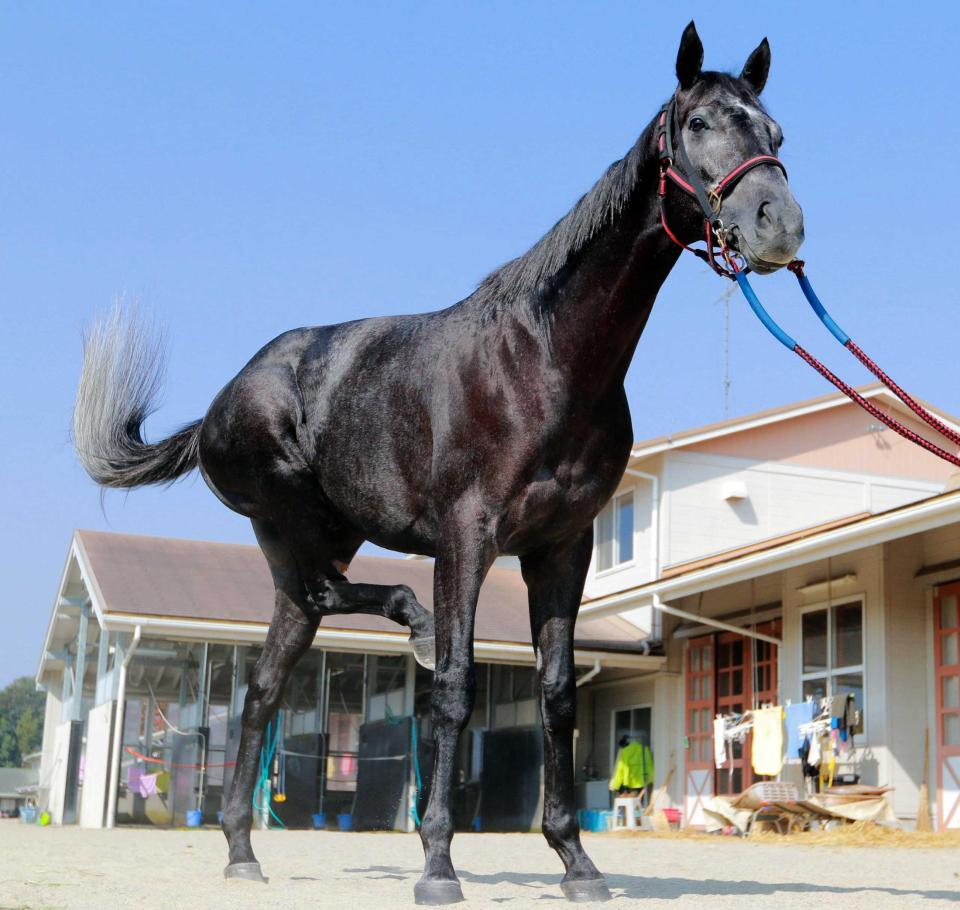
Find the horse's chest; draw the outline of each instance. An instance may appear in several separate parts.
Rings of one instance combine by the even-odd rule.
[[[504,542],[509,549],[520,549],[545,540],[566,538],[588,526],[613,493],[621,477],[626,459],[615,452],[616,447],[594,455],[590,446],[581,456],[564,459],[548,467],[540,467],[525,481],[506,518]]]

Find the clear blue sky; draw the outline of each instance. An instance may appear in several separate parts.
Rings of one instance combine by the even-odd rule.
[[[140,301],[166,325],[171,356],[163,406],[147,427],[155,436],[203,413],[214,394],[267,339],[292,326],[438,308],[464,297],[491,268],[527,249],[625,151],[674,86],[673,64],[681,29],[694,16],[706,47],[707,67],[737,70],[764,34],[770,37],[774,60],[764,100],[787,134],[783,155],[807,221],[806,259],[817,289],[844,327],[908,388],[957,414],[956,248],[960,239],[956,91],[960,7],[946,4],[740,4],[733,14],[715,3],[383,3],[160,4],[8,3],[0,7],[0,344],[0,464],[2,468],[0,685],[34,670],[73,527],[232,541],[252,541],[247,523],[221,506],[196,476],[169,489],[107,494],[105,505],[74,459],[68,436],[83,325],[120,295]],[[637,353],[628,385],[637,439],[722,418],[723,328],[720,280],[686,257],[665,285]],[[736,297],[731,312],[732,415],[826,392],[825,383],[771,340]],[[788,274],[754,283],[787,329],[858,383],[869,378],[816,324]]]

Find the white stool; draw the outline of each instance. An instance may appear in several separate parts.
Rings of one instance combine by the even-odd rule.
[[[640,797],[618,797],[614,799],[613,809],[614,821],[614,828],[624,828],[633,829],[637,827],[636,814],[640,807]],[[624,822],[621,825],[620,816],[620,809],[623,809]]]

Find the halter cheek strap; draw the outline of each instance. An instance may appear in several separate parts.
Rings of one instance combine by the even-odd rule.
[[[660,221],[669,238],[676,244],[707,262],[714,271],[725,277],[735,279],[735,270],[730,267],[724,227],[720,214],[724,198],[748,172],[759,166],[775,166],[786,175],[786,168],[778,158],[768,155],[755,156],[737,166],[708,189],[699,176],[686,151],[676,118],[676,97],[662,108],[657,121],[657,143],[660,160],[660,175],[658,194]],[[706,250],[697,249],[681,242],[668,226],[665,208],[665,199],[668,180],[697,201],[704,215]],[[682,170],[677,166],[675,157],[679,157]],[[676,142],[673,134],[676,127]],[[715,250],[715,241],[720,248]]]

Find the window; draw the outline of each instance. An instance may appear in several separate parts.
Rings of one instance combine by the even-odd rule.
[[[597,571],[602,572],[618,565],[632,561],[634,557],[634,494],[632,490],[611,500],[598,516],[596,522]]]
[[[862,713],[864,705],[864,634],[862,601],[855,601],[824,608],[815,608],[802,613],[801,622],[803,696],[819,698],[852,693],[857,709],[861,711],[861,724],[857,732],[862,733]]]

